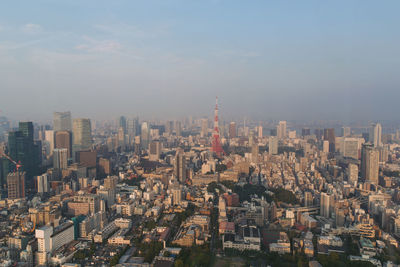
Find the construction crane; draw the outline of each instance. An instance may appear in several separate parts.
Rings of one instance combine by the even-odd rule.
[[[2,156],[9,160],[11,162],[16,166],[16,171],[18,172],[19,170],[22,166],[23,165],[19,162],[17,162],[14,160],[9,156],[3,152],[0,151],[0,156]]]

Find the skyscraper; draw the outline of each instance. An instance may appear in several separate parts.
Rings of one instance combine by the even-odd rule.
[[[269,155],[274,155],[278,154],[278,137],[274,136],[270,136],[269,139]]]
[[[90,150],[92,146],[91,124],[90,119],[83,118],[73,119],[73,152],[84,150]]]
[[[320,198],[320,215],[327,218],[330,218],[331,215],[333,210],[334,204],[334,196],[326,193],[322,192]]]
[[[347,174],[348,182],[349,183],[353,185],[354,183],[358,181],[358,166],[355,164],[350,163],[348,166]]]
[[[118,120],[118,128],[122,128],[125,135],[127,132],[127,122],[126,117],[122,116],[120,116]]]
[[[382,127],[380,123],[376,123],[371,125],[369,135],[369,141],[374,147],[378,147],[382,146]]]
[[[41,162],[39,146],[34,142],[33,137],[33,126],[32,122],[20,122],[18,131],[9,132],[8,140],[9,156],[14,160],[21,163],[23,169],[26,173],[26,179],[30,182],[34,175],[37,175],[40,163]],[[15,166],[11,166],[11,169],[16,167]]]
[[[237,131],[236,122],[230,122],[229,127],[229,138],[236,138],[237,136]]]
[[[16,171],[18,172],[9,173],[7,177],[7,181],[8,197],[9,199],[13,199],[24,198],[25,196],[25,172]]]
[[[277,135],[278,139],[284,139],[286,136],[287,129],[286,125],[286,121],[279,121],[279,124],[277,126]]]
[[[177,153],[175,157],[174,168],[174,173],[177,180],[182,183],[185,182],[186,178],[186,159],[183,151],[177,151]]]
[[[200,136],[202,137],[206,137],[208,134],[208,120],[207,118],[203,118],[201,121],[201,131]]]
[[[68,158],[72,158],[72,136],[71,132],[67,131],[57,131],[55,135],[55,148],[63,148],[67,149],[67,152]]]
[[[51,156],[55,147],[55,140],[54,131],[52,130],[46,130],[45,133],[45,140],[44,144],[46,149],[47,156]]]
[[[150,128],[148,123],[147,122],[143,122],[141,126],[141,143],[142,149],[147,149],[149,144],[150,138]]]
[[[325,129],[324,130],[324,140],[328,141],[329,143],[329,152],[333,153],[334,151],[335,153],[335,135],[334,128],[327,128]]]
[[[342,137],[347,137],[351,135],[351,128],[349,127],[342,127],[341,131]]]
[[[71,114],[68,110],[67,112],[54,112],[53,117],[53,130],[56,131],[70,131],[72,130],[71,123]]]
[[[53,158],[53,167],[54,169],[59,171],[62,170],[67,169],[68,165],[68,150],[65,148],[61,148],[59,149],[54,149]]]
[[[378,150],[371,145],[367,144],[362,145],[361,162],[361,175],[364,180],[364,181],[369,182],[374,184],[378,184],[379,172],[379,154]]]

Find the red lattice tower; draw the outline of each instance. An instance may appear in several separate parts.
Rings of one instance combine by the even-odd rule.
[[[221,145],[219,133],[218,118],[218,97],[216,97],[216,102],[214,118],[214,129],[212,138],[212,152],[214,152],[219,158],[224,152]]]

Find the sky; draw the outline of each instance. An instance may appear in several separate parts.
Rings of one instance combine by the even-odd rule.
[[[142,118],[181,118],[188,115],[211,117],[215,103],[215,96],[219,98],[221,116],[228,118],[240,118],[296,120],[396,120],[400,111],[400,17],[398,13],[400,1],[344,0],[329,1],[207,0],[161,0],[157,1],[111,0],[107,1],[97,0],[27,0],[2,2],[0,8],[0,114],[16,120],[51,120],[53,112],[71,110],[73,117],[87,117],[95,119],[110,119],[122,115],[137,115]]]

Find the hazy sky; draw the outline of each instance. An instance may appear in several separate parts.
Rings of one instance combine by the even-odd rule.
[[[67,0],[63,1],[27,0],[23,1],[5,1],[0,4],[0,109],[4,115],[14,119],[46,120],[52,118],[52,112],[70,110],[74,117],[113,118],[121,114],[152,118],[176,118],[188,115],[211,115],[216,95],[220,96],[221,114],[226,117],[239,116],[270,119],[397,119],[400,112],[400,1],[337,0],[333,1],[276,1],[192,0],[173,1]]]

